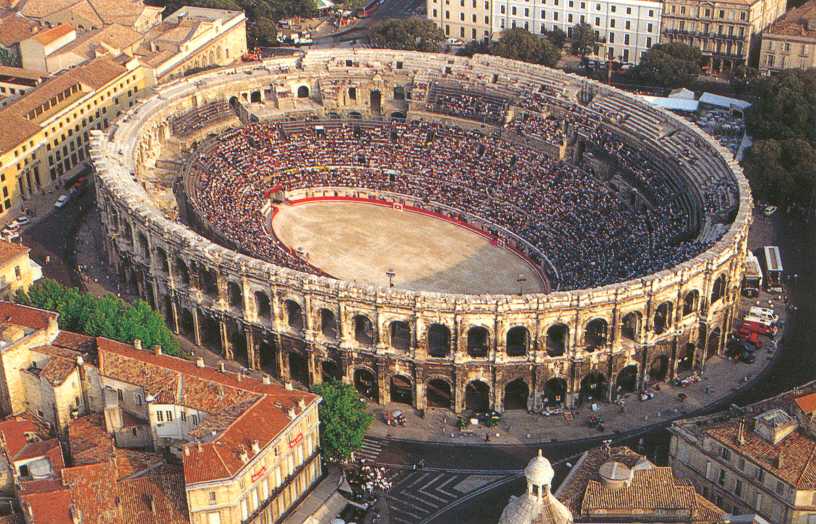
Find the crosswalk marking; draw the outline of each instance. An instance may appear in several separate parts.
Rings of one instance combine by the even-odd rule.
[[[376,462],[382,449],[382,445],[378,442],[365,437],[361,448],[355,452],[355,456],[366,459],[368,461]]]

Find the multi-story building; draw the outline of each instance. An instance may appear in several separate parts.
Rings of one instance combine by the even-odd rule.
[[[802,387],[742,408],[732,407],[729,411],[678,421],[671,426],[670,462],[678,475],[691,481],[699,492],[719,506],[733,513],[757,513],[770,522],[777,524],[806,524],[816,521],[816,427],[813,420],[816,413],[816,381]]]
[[[491,22],[492,4],[495,0],[426,0],[427,17],[432,20],[444,31],[446,36],[464,41],[483,40],[487,41],[492,38],[493,26]]]
[[[42,271],[40,266],[30,259],[29,255],[30,249],[20,244],[0,239],[0,300],[11,300],[19,289],[28,290],[31,284],[42,277]]]
[[[0,406],[5,414],[17,417],[1,424],[0,490],[13,486],[27,524],[93,522],[124,522],[214,524],[278,523],[305,497],[321,476],[317,406],[320,399],[315,395],[285,386],[206,366],[201,358],[194,362],[162,354],[161,347],[143,348],[137,339],[133,345],[58,330],[56,314],[0,301]],[[64,467],[57,440],[45,440],[37,446],[26,446],[26,441],[36,442],[35,427],[46,428],[66,442],[70,467]],[[30,481],[40,481],[32,491]]]
[[[759,42],[759,34],[785,13],[786,0],[718,0],[713,2],[697,0],[667,0],[664,5],[662,27],[662,42],[679,42],[701,49],[705,62],[705,69],[711,71],[728,71],[739,65],[752,65]]]
[[[536,34],[543,34],[557,28],[571,36],[573,26],[580,23],[590,24],[594,28],[597,39],[605,41],[605,45],[598,52],[608,58],[626,63],[637,64],[644,53],[660,40],[662,3],[658,1],[646,0],[493,0],[493,33],[498,34],[507,28],[522,27]]]
[[[23,40],[27,39],[41,30],[41,27],[35,22],[24,17],[16,12],[9,9],[2,9],[2,3],[0,3],[0,54],[6,55],[6,61],[5,65],[10,65],[17,66],[21,65],[20,44]]]
[[[16,67],[9,67],[0,65],[0,109],[33,89],[44,81],[48,77],[45,74],[35,71],[28,70]]]
[[[759,61],[759,68],[762,73],[766,74],[787,69],[805,69],[816,67],[816,0],[811,0],[803,5],[788,12],[762,33]]]
[[[161,22],[161,14],[165,8],[147,5],[141,0],[64,0],[56,2],[52,0],[27,0],[17,6],[18,12],[25,17],[41,25],[50,27],[62,24],[68,24],[80,31],[99,29],[107,25],[116,24],[127,26],[139,32],[145,32]]]

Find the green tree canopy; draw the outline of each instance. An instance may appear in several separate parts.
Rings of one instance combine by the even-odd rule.
[[[428,52],[436,52],[440,50],[446,39],[444,33],[433,21],[417,17],[401,19],[388,19],[371,25],[368,36],[373,47]]]
[[[553,45],[549,40],[537,36],[522,28],[511,28],[502,32],[500,40],[493,45],[492,54],[503,57],[552,67],[557,63],[560,57],[560,50]]]
[[[364,404],[360,402],[360,396],[352,385],[334,381],[329,381],[313,387],[313,391],[323,399],[319,406],[321,445],[323,457],[330,462],[336,462],[348,460],[353,452],[357,450],[362,446],[365,433],[374,418],[365,411]]]
[[[773,139],[765,139],[754,142],[744,162],[745,173],[750,182],[756,198],[779,205],[808,207],[816,189],[816,149],[807,141],[801,138],[779,140]]]
[[[471,57],[476,54],[490,54],[491,51],[490,44],[482,40],[473,40],[468,42],[455,53],[459,56]]]
[[[545,33],[544,35],[553,45],[559,49],[562,49],[567,39],[567,33],[562,30],[558,27],[554,27],[554,29]]]
[[[583,57],[593,52],[595,47],[598,42],[595,31],[591,25],[585,22],[582,22],[573,26],[570,40],[572,53]]]
[[[751,83],[752,105],[747,112],[746,118],[749,131],[755,139],[780,139],[803,138],[816,143],[816,69],[800,70],[788,69],[773,76],[756,79]]]
[[[161,316],[145,302],[140,300],[131,305],[112,295],[97,297],[81,292],[75,288],[66,288],[54,280],[44,279],[33,284],[27,293],[18,290],[17,299],[19,303],[59,313],[59,325],[61,329],[78,332],[91,336],[100,336],[131,344],[134,339],[139,339],[147,347],[160,344],[164,353],[175,355],[179,354],[179,343],[168,328]]]
[[[702,62],[702,53],[698,48],[677,42],[655,45],[645,53],[638,64],[631,73],[639,82],[647,84],[674,88],[690,85],[700,73],[700,66]]]

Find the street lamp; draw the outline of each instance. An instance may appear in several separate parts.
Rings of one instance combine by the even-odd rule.
[[[396,275],[395,271],[392,269],[388,269],[385,274],[388,278],[389,282],[389,288],[393,288],[394,286],[393,280]]]

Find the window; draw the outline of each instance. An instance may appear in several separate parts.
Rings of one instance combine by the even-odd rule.
[[[514,6],[512,6],[511,9],[511,14],[515,16],[517,13],[517,8]]]
[[[217,502],[217,495],[215,491],[210,491],[208,495],[209,504],[214,506]]]
[[[505,14],[506,10],[504,5],[501,5],[500,8],[500,12],[501,14]]]
[[[627,15],[631,15],[632,11],[631,7],[627,7],[626,9],[626,13]]]
[[[615,19],[610,19],[610,28],[615,28]]]
[[[600,26],[600,19],[601,18],[597,17],[595,19],[595,24],[596,26]]]
[[[629,45],[630,41],[630,36],[629,34],[625,34],[624,37],[624,45]]]
[[[611,12],[616,12],[616,7],[617,6],[613,5],[611,7]]]
[[[790,52],[790,43],[788,42],[784,42],[783,47],[784,51],[786,52]]]
[[[609,33],[609,43],[615,43],[615,37],[614,33]]]
[[[726,472],[723,468],[719,470],[718,481],[719,485],[723,486],[725,485],[726,477]]]
[[[731,453],[730,449],[721,446],[720,451],[720,455],[724,460],[729,461],[731,456]]]
[[[568,14],[568,23],[572,23],[573,21],[573,16],[572,14]]]
[[[650,17],[654,17],[654,10],[649,10],[648,12],[648,16]]]
[[[744,22],[745,21],[746,21],[747,16],[746,12],[741,12],[740,15],[740,20]]]
[[[186,422],[186,412],[184,411],[182,411],[180,415],[180,418],[182,422]]]
[[[173,419],[173,415],[172,411],[168,410],[166,412],[166,418],[168,422],[171,422]]]
[[[647,26],[647,32],[651,33],[652,31],[653,33],[653,25],[650,23],[648,23]]]
[[[740,457],[738,461],[738,468],[742,471],[744,471],[745,466],[746,462],[744,458],[742,457]]]
[[[123,391],[120,389],[118,389],[117,392],[117,396],[119,401],[122,402],[123,400]]]
[[[734,492],[736,496],[741,497],[742,497],[742,481],[738,479],[737,479],[735,483]]]
[[[724,18],[724,10],[719,10],[719,17],[720,19]]]
[[[157,422],[163,422],[164,420],[162,411],[156,411],[156,418]]]
[[[17,280],[21,280],[22,276],[21,274],[21,270],[19,266],[15,266],[14,270],[15,272],[15,276]]]
[[[529,8],[525,8],[524,12],[524,16],[527,17],[529,17]]]
[[[138,406],[142,406],[143,402],[143,400],[141,394],[136,394],[136,402]]]
[[[755,471],[755,473],[754,477],[757,481],[762,482],[764,481],[764,477],[765,475],[764,470],[763,470],[759,468]]]
[[[625,23],[625,28],[626,30],[630,30],[631,28],[631,22],[628,20],[626,20]]]
[[[784,495],[785,490],[785,486],[783,482],[781,481],[777,481],[776,483],[775,492],[779,495]]]

